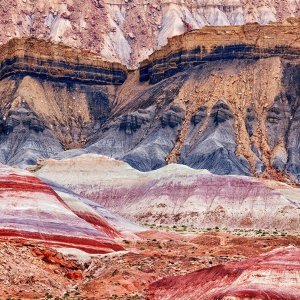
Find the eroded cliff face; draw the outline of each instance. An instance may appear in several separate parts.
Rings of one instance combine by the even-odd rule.
[[[94,54],[84,52],[58,44],[32,38],[11,40],[8,44],[1,47],[0,92],[1,120],[0,147],[1,162],[13,165],[26,165],[35,163],[37,159],[51,156],[69,148],[80,147],[85,144],[87,138],[91,133],[96,131],[110,115],[116,91],[116,87],[124,82],[127,76],[127,69],[120,64],[107,62]]]
[[[1,159],[4,163],[24,165],[33,164],[39,158],[54,156],[59,159],[86,153],[98,153],[123,160],[141,171],[153,170],[173,162],[182,163],[194,168],[207,169],[216,174],[228,174],[261,176],[293,183],[299,181],[299,139],[298,135],[299,119],[299,19],[291,19],[283,24],[262,25],[254,24],[237,27],[209,27],[172,38],[167,46],[156,52],[143,62],[140,70],[128,71],[123,65],[104,61],[94,54],[31,38],[11,41],[2,51],[2,74],[0,103],[2,108],[2,152]],[[22,130],[30,133],[27,140],[19,134],[20,110],[27,110],[27,121],[22,121]],[[28,153],[20,157],[19,149]],[[52,149],[46,147],[47,143],[53,145]],[[9,153],[9,149],[16,149]]]
[[[169,44],[143,62],[140,70],[130,74],[128,78],[117,94],[115,108],[110,119],[104,124],[103,128],[88,140],[87,147],[81,153],[98,153],[122,159],[138,169],[144,171],[158,168],[170,162],[179,162],[195,168],[207,169],[216,174],[237,174],[261,176],[292,182],[299,180],[298,157],[299,149],[297,127],[299,123],[298,113],[299,93],[299,22],[295,19],[284,25],[273,24],[268,26],[250,25],[239,27],[208,28],[171,39]],[[70,151],[57,157],[75,156],[79,153]]]
[[[83,49],[92,50],[108,59],[121,62],[134,67],[143,60],[157,48],[167,43],[167,38],[181,34],[191,29],[197,29],[207,25],[226,26],[257,22],[261,24],[282,21],[289,17],[299,16],[299,0],[286,0],[282,1],[268,0],[255,1],[249,0],[236,0],[232,1],[224,0],[171,1],[165,0],[143,1],[139,0],[125,1],[115,1],[89,0],[84,2],[77,0],[48,1],[42,0],[35,1],[31,0],[9,0],[0,2],[0,42],[5,43],[13,37],[20,37],[33,36],[54,41],[61,41],[68,45]]]

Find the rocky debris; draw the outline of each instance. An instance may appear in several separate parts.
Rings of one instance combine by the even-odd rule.
[[[221,264],[226,266],[231,262],[242,262],[247,258],[259,255],[281,247],[287,247],[290,243],[299,248],[300,244],[299,236],[282,236],[273,234],[264,236],[265,232],[261,231],[256,234],[239,231],[234,234],[219,232],[208,231],[204,233],[184,232],[178,227],[171,230],[166,227],[164,231],[150,230],[139,234],[140,239],[124,239],[121,243],[128,251],[111,254],[90,256],[81,262],[83,254],[79,251],[76,255],[63,255],[53,248],[45,247],[33,242],[22,242],[15,240],[0,242],[0,266],[1,272],[0,279],[0,297],[7,298],[18,298],[25,299],[58,297],[62,298],[105,299],[125,299],[130,298],[145,299],[149,288],[156,281],[165,277],[183,275],[205,268],[216,267]],[[285,267],[289,261],[288,257],[283,262]]]
[[[16,241],[5,242],[1,241],[0,246],[0,266],[1,272],[0,297],[7,298],[16,298],[27,299],[40,298],[44,299],[48,295],[52,297],[63,297],[65,293],[75,285],[76,281],[68,277],[69,272],[81,272],[81,268],[76,262],[66,258],[53,249],[49,248],[42,248],[36,244],[28,242],[24,243]],[[51,262],[47,259],[51,257]],[[53,260],[54,256],[57,259]]]

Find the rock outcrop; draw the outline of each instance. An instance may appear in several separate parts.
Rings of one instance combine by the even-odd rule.
[[[194,170],[185,166],[172,164],[155,171],[142,173],[132,168],[127,164],[103,156],[91,155],[83,155],[72,159],[58,160],[49,160],[42,163],[36,172],[38,176],[48,179],[68,188],[133,221],[151,224],[162,224],[168,226],[178,225],[193,226],[197,228],[211,228],[215,227],[233,229],[261,229],[270,230],[276,229],[292,232],[298,232],[300,221],[299,209],[300,205],[299,190],[277,182],[239,176],[217,176],[202,170]]]
[[[52,43],[48,41],[31,38],[24,38],[22,39],[13,39],[1,47],[1,54],[0,59],[1,63],[0,80],[10,76],[15,75],[19,77],[27,75],[40,78],[46,78],[52,80],[76,82],[90,84],[107,85],[112,84],[116,85],[121,84],[126,80],[127,71],[125,67],[118,63],[109,62],[102,59],[97,55],[87,51],[85,52],[56,43]]]
[[[111,225],[95,211],[91,208],[77,200],[77,204],[70,205],[56,194],[53,189],[37,178],[24,171],[19,171],[9,167],[1,166],[0,187],[1,200],[0,205],[1,209],[0,232],[1,239],[8,239],[24,241],[29,241],[31,240],[57,247],[75,248],[83,250],[89,253],[104,253],[121,250],[124,249],[114,241],[114,237],[121,236],[121,233]]]
[[[170,39],[169,44],[153,54],[143,63],[139,72],[131,73],[117,94],[115,105],[111,116],[100,130],[88,139],[87,146],[83,151],[73,151],[59,154],[57,158],[71,157],[83,153],[98,153],[124,160],[137,169],[144,171],[160,168],[168,163],[179,162],[194,168],[202,168],[221,175],[231,174],[260,176],[293,183],[299,181],[298,158],[299,148],[296,128],[299,122],[297,116],[299,97],[299,20],[291,20],[283,25],[275,24],[264,26],[253,24],[240,27],[209,27]],[[139,82],[149,79],[150,84]]]
[[[300,249],[293,246],[277,249],[265,254],[239,262],[220,265],[181,276],[165,278],[152,284],[147,299],[151,300],[186,299],[192,300],[201,299],[287,299],[295,300],[300,298],[300,291],[299,287],[300,283],[300,260]]]
[[[14,165],[25,166],[33,164],[39,159],[46,157],[50,157],[63,151],[64,150],[62,145],[52,132],[49,130],[35,113],[31,111],[26,103],[13,110],[9,111],[6,118],[1,120],[0,147],[0,162],[10,165]]]

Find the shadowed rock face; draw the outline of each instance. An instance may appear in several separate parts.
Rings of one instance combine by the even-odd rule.
[[[299,262],[300,252],[298,248],[292,247],[280,248],[254,258],[235,263],[231,263],[197,271],[186,275],[174,277],[167,277],[150,285],[150,287],[147,299],[151,300],[186,299],[194,300],[199,299],[279,299],[277,300],[289,299],[294,300],[299,299],[300,295],[299,285],[300,281],[300,275]]]
[[[201,126],[207,115],[207,107],[200,107],[198,111],[195,115],[192,116],[191,121],[194,126],[197,126],[200,122]]]
[[[233,125],[234,117],[229,107],[225,102],[221,100],[216,103],[212,108],[209,117],[204,115],[204,110],[200,111],[202,119],[207,118],[207,126],[200,137],[199,134],[197,140],[191,139],[187,140],[183,147],[179,161],[184,164],[197,169],[206,169],[217,174],[249,174],[247,163],[240,158],[236,157],[235,152],[236,147],[235,136],[235,130]],[[201,126],[201,122],[190,130],[196,131]]]
[[[300,130],[299,132],[300,124],[300,69],[299,65],[295,66],[292,65],[287,69],[285,79],[286,84],[290,84],[290,89],[286,93],[286,97],[291,111],[291,115],[289,116],[289,120],[287,133],[285,136],[286,147],[288,155],[287,163],[286,168],[288,172],[296,176],[299,182],[300,178],[300,169],[299,165],[300,155]]]
[[[143,114],[137,113],[135,114],[131,114],[123,115],[121,118],[120,127],[120,131],[125,131],[126,134],[130,135],[132,134],[141,128],[142,125],[149,121]]]

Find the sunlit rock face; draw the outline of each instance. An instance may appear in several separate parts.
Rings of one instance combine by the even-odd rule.
[[[195,170],[183,165],[172,164],[155,171],[141,173],[127,164],[107,157],[90,154],[63,160],[49,160],[42,163],[37,169],[37,175],[62,185],[133,221],[151,224],[163,224],[168,226],[179,225],[193,226],[197,228],[214,228],[214,227],[235,229],[239,228],[272,230],[275,228],[292,232],[299,231],[300,218],[298,210],[300,206],[299,190],[277,182],[239,176],[216,176],[205,170]]]
[[[288,299],[295,300],[300,298],[300,291],[299,287],[300,281],[300,260],[299,262],[300,253],[299,248],[291,247],[280,248],[259,256],[236,263],[231,263],[197,271],[186,275],[181,276],[167,277],[150,285],[150,290],[147,299],[151,300],[186,299],[194,300],[203,298],[204,299]]]
[[[33,240],[56,247],[63,247],[80,249],[90,253],[106,253],[123,249],[113,239],[122,234],[97,213],[87,206],[82,205],[79,201],[71,206],[54,192],[54,190],[42,181],[26,172],[1,165],[0,188],[1,199],[0,204],[1,209],[0,212],[0,237],[5,239],[22,240]]]
[[[199,0],[175,1],[171,2],[166,0],[160,1],[156,0],[146,3],[140,0],[126,1],[128,2],[88,0],[83,3],[79,0],[60,1],[56,0],[48,1],[42,0],[34,1],[8,0],[0,4],[0,42],[4,43],[14,37],[20,37],[33,36],[58,42],[62,42],[70,46],[93,51],[108,59],[121,62],[134,67],[157,48],[167,43],[167,39],[173,36],[181,34],[191,29],[198,29],[204,26],[218,26],[239,25],[256,22],[262,24],[266,24],[278,21],[282,21],[289,17],[299,16],[299,0],[269,1],[265,0],[261,1],[239,0],[231,1],[225,0],[209,1]]]

